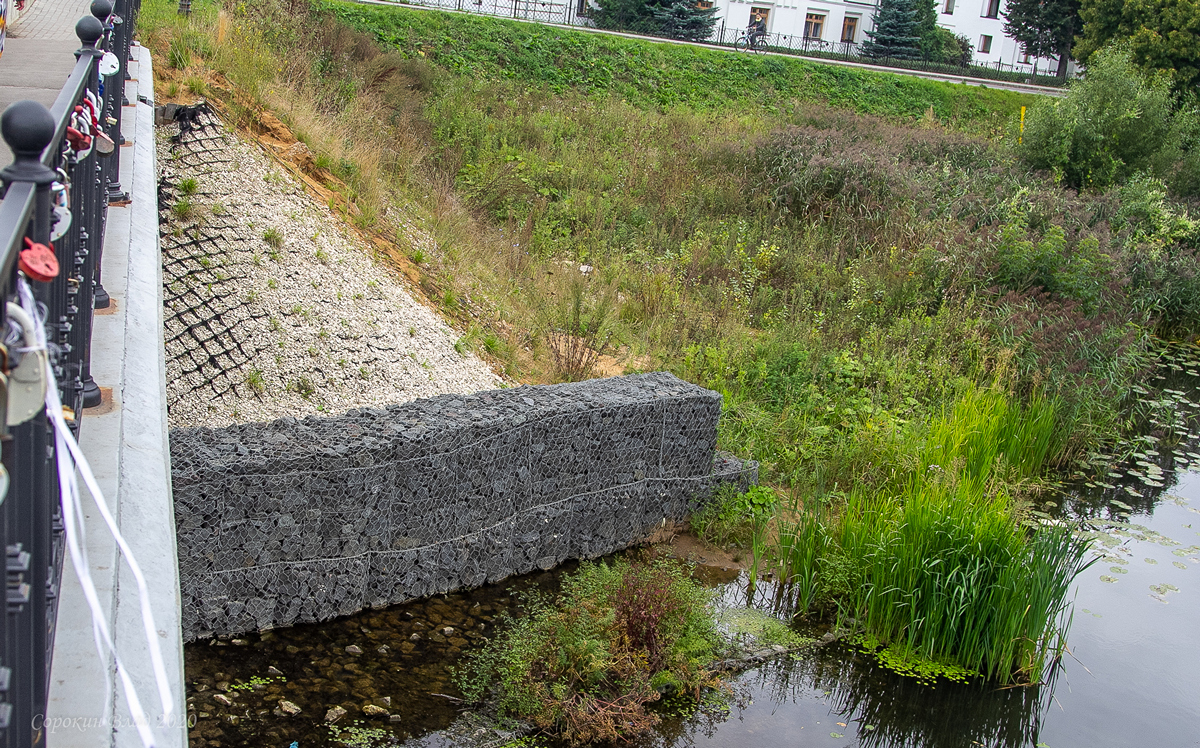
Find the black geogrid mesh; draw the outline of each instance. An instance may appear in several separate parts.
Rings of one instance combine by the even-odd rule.
[[[229,252],[229,248],[254,241],[232,216],[215,208],[223,196],[204,193],[186,195],[179,185],[182,180],[165,174],[159,183],[160,235],[163,263],[165,347],[170,368],[171,402],[176,406],[181,397],[195,393],[207,398],[228,395],[251,395],[246,380],[250,362],[269,347],[266,336],[254,334],[262,326],[249,323],[266,318],[268,313],[246,301],[244,289],[248,286],[244,254]],[[164,158],[167,173],[200,175],[229,165],[231,142],[219,120],[205,107],[188,109],[177,134],[170,137]],[[202,221],[177,207],[181,203],[206,206]]]
[[[185,639],[321,620],[553,566],[569,558],[593,558],[634,543],[665,518],[683,519],[722,481],[756,481],[757,465],[714,453],[720,396],[662,372],[563,385],[488,391],[467,396],[445,395],[403,405],[353,410],[337,418],[280,419],[271,423],[175,430],[170,434]]]

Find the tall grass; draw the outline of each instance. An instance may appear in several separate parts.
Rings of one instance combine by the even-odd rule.
[[[809,511],[781,524],[779,546],[781,575],[798,610],[804,612],[823,604],[834,607],[842,618],[855,620],[871,640],[888,646],[891,658],[942,662],[1004,682],[1038,682],[1047,661],[1061,653],[1070,619],[1066,595],[1072,581],[1085,565],[1086,545],[1064,528],[1044,527],[1031,530],[1021,522],[1020,509],[1004,488],[1039,474],[1061,438],[1057,438],[1053,402],[1036,400],[1028,407],[1014,406],[1002,392],[972,389],[964,393],[946,416],[934,422],[918,439],[917,460],[891,491],[858,488],[851,492],[835,521]]]

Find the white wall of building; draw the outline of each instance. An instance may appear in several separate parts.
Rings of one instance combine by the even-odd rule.
[[[768,32],[786,37],[784,45],[797,46],[806,34],[806,21],[811,16],[822,18],[819,39],[832,47],[842,44],[844,31],[850,42],[860,44],[867,40],[865,32],[873,29],[877,0],[837,0],[830,2],[816,2],[812,0],[715,0],[719,18],[718,29],[723,25],[728,29],[745,29],[749,24],[754,8],[766,9]],[[1026,60],[1020,45],[1004,34],[1004,0],[937,0],[938,23],[958,35],[965,36],[974,46],[976,64],[993,66],[999,63],[1006,69],[1032,72],[1036,61],[1038,73],[1053,74],[1057,67],[1055,60]],[[848,18],[853,19],[853,29],[845,25]]]
[[[769,2],[761,2],[757,0],[715,0],[719,15],[728,28],[747,28],[754,8],[767,9],[767,26],[768,32],[794,38],[798,41],[804,37],[806,20],[809,15],[820,16],[822,20],[819,37],[822,41],[834,44],[842,42],[843,30],[850,32],[845,26],[846,18],[852,18],[854,27],[849,42],[860,43],[865,40],[865,31],[870,28],[876,6],[874,0],[838,0],[831,2],[811,2],[807,0],[777,0]]]

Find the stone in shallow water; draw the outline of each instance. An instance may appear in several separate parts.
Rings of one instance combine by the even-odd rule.
[[[366,704],[362,709],[367,716],[379,716],[388,714],[387,710],[374,704]]]
[[[280,700],[279,705],[281,710],[286,714],[290,716],[298,714],[302,711],[299,706],[292,702],[287,700]]]
[[[359,647],[355,645],[350,645],[345,648],[345,650],[348,654],[359,655],[363,653],[363,650]]]
[[[339,706],[334,706],[327,711],[324,718],[325,722],[330,723],[335,723],[347,714],[347,711],[343,708]]]

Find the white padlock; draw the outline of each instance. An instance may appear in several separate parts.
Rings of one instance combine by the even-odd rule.
[[[52,184],[51,191],[53,209],[53,218],[50,236],[52,242],[57,241],[65,235],[72,222],[72,216],[69,205],[69,185],[63,172],[60,168],[59,173],[60,179]]]
[[[111,51],[105,52],[100,61],[98,66],[98,70],[101,75],[105,77],[109,77],[118,71],[120,67],[119,62],[119,58]]]
[[[18,324],[21,328],[26,350],[22,352],[20,364],[9,373],[8,390],[7,423],[10,427],[27,422],[44,409],[47,384],[47,358],[45,349],[34,349],[37,340],[36,323],[24,309],[15,303],[7,302],[7,317]]]

